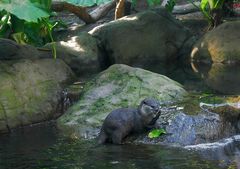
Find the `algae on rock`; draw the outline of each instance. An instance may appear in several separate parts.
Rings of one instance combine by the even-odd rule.
[[[187,94],[180,84],[170,79],[165,76],[148,71],[138,68],[134,68],[124,65],[116,64],[101,73],[96,77],[85,85],[83,94],[78,102],[69,109],[63,116],[58,119],[58,127],[64,130],[67,135],[91,137],[97,134],[98,130],[108,113],[115,109],[123,107],[136,107],[144,98],[148,97],[152,97],[164,102],[169,101],[176,101],[180,99]]]
[[[68,66],[61,60],[45,59],[31,61],[31,60],[3,61],[0,64],[0,132],[4,132],[12,128],[26,125],[51,119],[56,111],[58,102],[60,98],[61,91],[64,84],[71,81],[74,76],[72,72]]]

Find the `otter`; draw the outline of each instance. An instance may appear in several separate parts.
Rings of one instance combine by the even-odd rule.
[[[160,108],[161,108],[160,104],[157,100],[150,98],[145,98],[140,104],[137,109],[131,108],[120,108],[112,111],[105,119],[102,126],[98,139],[98,144],[102,144],[106,142],[111,142],[114,144],[122,144],[122,140],[131,133],[138,133],[146,129],[150,129],[154,127],[155,123],[159,117],[161,113]]]

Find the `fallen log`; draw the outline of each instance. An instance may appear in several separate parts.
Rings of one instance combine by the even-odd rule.
[[[174,6],[174,8],[172,12],[174,14],[184,14],[191,13],[195,12],[200,11],[200,2],[193,2],[193,4],[191,3],[183,5],[178,5]]]
[[[113,1],[100,5],[94,10],[92,12],[88,13],[88,8],[90,7],[77,6],[66,2],[58,1],[53,1],[51,7],[52,10],[58,12],[64,11],[65,10],[70,12],[76,15],[77,16],[87,24],[96,22],[97,21],[106,15],[111,9],[115,8],[116,2],[116,0],[113,0]]]
[[[200,11],[200,2],[197,1],[197,2],[190,3],[182,5],[175,5],[173,10],[172,13],[175,14],[186,14],[195,12]],[[163,3],[162,1],[161,6],[165,6],[167,4],[168,0],[163,0]]]

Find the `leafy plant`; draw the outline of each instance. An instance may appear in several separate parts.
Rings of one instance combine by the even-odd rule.
[[[40,8],[36,5],[37,1],[38,0],[34,0],[34,2],[33,2],[29,0],[0,0],[0,11],[4,11],[13,15],[22,20],[24,20],[28,22],[38,22],[38,18],[39,19],[46,17],[49,17],[49,13],[46,11]],[[39,6],[41,0],[39,0]],[[48,1],[50,0],[45,0]]]
[[[166,132],[164,129],[155,129],[151,131],[148,135],[149,138],[157,138],[162,135],[167,133]]]
[[[61,1],[73,4],[73,5],[82,6],[89,6],[98,5],[112,1],[113,0],[61,0]]]
[[[211,27],[215,27],[219,24],[221,23],[222,15],[221,17],[222,8],[225,1],[226,0],[201,0],[201,7],[200,5],[201,10],[205,16],[208,20],[210,24]]]
[[[168,0],[166,5],[165,6],[166,9],[170,12],[172,12],[176,3],[176,1],[174,0]]]
[[[48,42],[52,42],[53,40],[52,32],[55,27],[59,25],[59,22],[53,22],[49,20],[50,14],[51,0],[0,0],[0,37],[9,38],[14,39],[17,43],[24,44],[28,43],[29,44],[33,44],[37,46],[40,46]],[[53,46],[53,54],[56,58],[56,50]]]
[[[160,4],[161,2],[161,0],[147,0],[148,5],[151,6],[155,6]]]

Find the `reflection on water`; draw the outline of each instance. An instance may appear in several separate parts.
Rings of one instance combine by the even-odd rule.
[[[220,93],[225,94],[240,94],[240,69],[239,65],[233,64],[229,64],[215,63],[210,65],[201,63],[192,63],[192,67],[196,73],[197,72],[200,75],[206,84],[208,86],[214,90]]]
[[[205,159],[200,156],[196,153],[187,150],[167,147],[156,145],[124,145],[120,146],[114,145],[96,145],[95,140],[66,140],[60,135],[56,129],[54,124],[47,124],[49,125],[44,125],[27,128],[24,130],[16,131],[9,135],[1,136],[0,141],[0,169],[19,169],[32,168],[36,169],[41,168],[41,169],[45,168],[50,169],[54,168],[61,169],[87,169],[91,168],[104,169],[112,168],[127,169],[144,169],[148,168],[161,169],[198,169],[202,168],[217,169],[221,161],[217,160]]]
[[[229,168],[226,166],[230,165],[234,168],[240,168],[239,159],[240,156],[239,151],[230,151],[233,153],[226,154],[215,151],[210,151],[200,153],[192,150],[191,151],[177,148],[173,148],[157,145],[124,145],[120,146],[112,145],[96,145],[95,140],[69,140],[60,135],[54,123],[49,123],[35,126],[15,131],[10,134],[0,136],[0,169],[28,169],[26,168],[43,169],[102,169],[114,168],[121,169],[207,169]],[[232,93],[237,94],[234,92],[240,93],[240,75],[240,68],[215,64],[210,66],[203,66],[199,67],[195,65],[195,69],[208,86],[219,92],[227,94]],[[224,97],[205,97],[201,94],[199,95],[192,95],[181,103],[176,108],[184,106],[184,112],[193,115],[201,111],[199,104],[200,102],[213,104],[230,102],[233,103],[239,102],[239,97],[228,98]],[[179,82],[189,89],[200,90],[205,90],[198,76],[195,76],[191,69],[178,69],[172,68],[162,73]],[[234,147],[239,148],[239,145]]]

